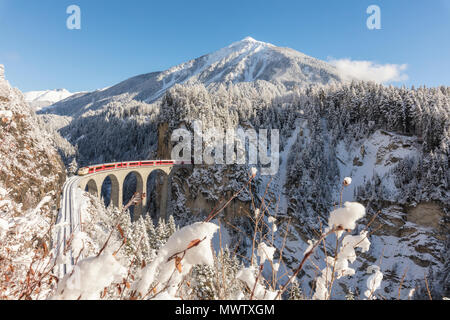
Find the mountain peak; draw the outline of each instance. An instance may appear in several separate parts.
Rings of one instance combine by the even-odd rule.
[[[228,47],[232,47],[236,45],[242,44],[247,45],[245,44],[254,45],[272,46],[271,47],[275,46],[269,43],[257,40],[249,36],[248,36],[243,39],[239,41],[233,43]]]
[[[219,83],[232,83],[264,81],[283,86],[287,89],[296,86],[303,86],[317,83],[326,84],[332,81],[343,81],[335,68],[327,63],[306,55],[292,49],[278,47],[272,44],[256,40],[249,36],[218,50],[175,66],[163,71],[140,75],[129,79],[107,89],[75,96],[66,100],[56,103],[54,111],[61,114],[69,114],[81,110],[80,106],[92,105],[92,101],[104,101],[94,106],[99,108],[115,97],[124,94],[132,95],[135,100],[150,103],[162,97],[167,90],[177,84],[187,84],[201,83],[206,86]]]
[[[245,38],[241,40],[241,41],[245,42],[243,41],[252,42],[260,42],[258,41],[253,38],[249,36],[248,36],[246,37]]]

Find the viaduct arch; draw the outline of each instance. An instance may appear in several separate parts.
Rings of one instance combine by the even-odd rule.
[[[148,166],[123,167],[122,164],[119,168],[116,164],[98,165],[91,168],[84,168],[79,170],[95,168],[94,169],[94,172],[81,176],[78,186],[83,190],[87,189],[88,192],[100,199],[102,185],[106,178],[111,179],[111,201],[113,205],[121,210],[123,209],[123,190],[126,177],[131,173],[135,175],[137,180],[136,191],[142,194],[146,192],[147,182],[152,172],[157,171],[164,172],[163,179],[163,183],[161,188],[160,217],[166,219],[167,217],[167,208],[169,193],[168,189],[174,168],[177,164],[174,162],[171,164],[162,164],[155,161],[155,165]],[[142,200],[140,204],[134,206],[133,220],[138,219],[146,210],[147,198],[147,194]],[[95,170],[97,168],[108,168],[109,165],[112,169]]]

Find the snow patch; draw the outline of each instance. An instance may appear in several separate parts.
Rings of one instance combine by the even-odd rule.
[[[336,154],[341,180],[342,182],[346,177],[351,178],[351,184],[344,189],[343,196],[343,201],[348,201],[353,199],[356,190],[358,186],[363,186],[366,182],[371,180],[376,173],[383,182],[383,186],[385,186],[392,195],[397,194],[397,189],[389,174],[399,160],[415,154],[419,151],[415,146],[416,138],[403,136],[381,130],[378,130],[362,143],[357,141],[348,146],[344,141],[340,141],[336,147]]]

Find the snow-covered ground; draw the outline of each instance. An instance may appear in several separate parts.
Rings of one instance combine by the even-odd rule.
[[[288,201],[285,188],[288,175],[288,162],[292,147],[297,140],[298,139],[307,139],[308,134],[307,121],[303,119],[298,119],[295,124],[295,128],[285,143],[283,151],[279,152],[279,165],[278,172],[274,175],[261,175],[259,178],[259,183],[258,196],[262,199],[266,193],[266,199],[266,204],[272,201],[272,207],[276,208],[276,212],[273,213],[284,215],[287,213]],[[301,138],[299,134],[302,129],[305,132]],[[267,187],[267,194],[266,191],[266,186]]]
[[[346,177],[351,177],[353,183],[344,189],[343,197],[343,201],[352,201],[354,198],[354,193],[357,187],[362,186],[376,174],[382,179],[383,185],[393,197],[397,190],[389,173],[395,166],[399,160],[418,153],[417,147],[416,138],[403,136],[381,130],[378,130],[367,139],[363,141],[355,141],[351,145],[347,145],[344,141],[340,141],[336,149],[336,155],[340,172],[341,182]],[[340,201],[336,197],[335,201]]]

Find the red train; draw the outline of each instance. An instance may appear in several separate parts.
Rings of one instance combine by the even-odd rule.
[[[190,164],[190,161],[185,161],[163,160],[146,160],[142,161],[123,162],[103,164],[80,168],[77,174],[80,176],[82,176],[108,170],[123,169],[128,168],[143,167],[156,166],[177,165]]]

